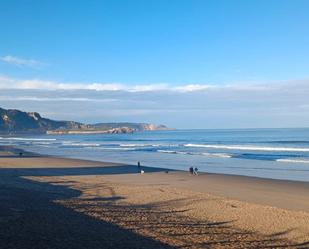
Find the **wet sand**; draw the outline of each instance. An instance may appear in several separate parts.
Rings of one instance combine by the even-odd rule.
[[[138,175],[136,166],[29,155],[19,157],[15,154],[1,154],[0,158],[0,248],[208,248],[309,248],[309,184],[300,182],[270,180],[248,177],[211,174],[202,174],[198,176],[191,176],[187,172],[173,171],[166,173],[164,169],[144,167],[146,174]]]

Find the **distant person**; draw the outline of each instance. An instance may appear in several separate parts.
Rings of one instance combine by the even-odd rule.
[[[193,175],[194,171],[193,167],[191,166],[189,169],[189,173]]]
[[[198,168],[196,166],[194,169],[194,175],[198,175]]]
[[[19,156],[22,157],[23,155],[23,153],[21,152],[19,152]]]
[[[139,174],[141,171],[141,165],[139,160],[137,163],[138,171]]]

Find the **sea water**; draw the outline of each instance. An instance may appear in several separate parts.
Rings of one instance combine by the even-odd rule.
[[[309,181],[309,129],[236,129],[214,130],[187,130],[138,132],[131,134],[103,134],[81,135],[50,135],[4,136],[0,137],[0,145],[13,145],[26,150],[46,154],[64,157],[135,164],[140,161],[142,165],[175,169],[186,170],[191,166],[196,167],[202,172],[219,173],[251,176],[267,178],[303,181]]]

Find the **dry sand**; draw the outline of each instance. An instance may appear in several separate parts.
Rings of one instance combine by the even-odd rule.
[[[163,169],[145,168],[146,173],[142,175],[136,173],[137,167],[117,164],[48,157],[34,157],[30,155],[20,158],[11,154],[0,157],[0,248],[208,248],[309,248],[309,183],[269,180],[247,177],[207,174],[192,176],[185,172],[171,171],[167,174]]]

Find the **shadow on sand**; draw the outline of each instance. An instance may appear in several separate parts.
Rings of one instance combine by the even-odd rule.
[[[168,172],[175,171],[169,169],[150,167],[145,167],[141,166],[138,170],[137,166],[131,165],[121,165],[117,166],[111,165],[113,166],[95,167],[78,167],[74,168],[70,167],[60,168],[4,168],[0,171],[4,173],[15,172],[19,176],[67,176],[90,175],[103,175],[126,174],[134,174],[138,173],[141,169],[145,171],[145,173],[163,172],[170,171]]]
[[[100,174],[133,173],[133,167],[119,167],[93,168],[79,168],[77,169],[69,168],[25,169],[0,169],[0,248],[29,249],[42,249],[46,248],[63,249],[75,248],[73,249],[86,248],[92,249],[101,248],[174,248],[153,239],[144,237],[126,229],[121,228],[116,225],[92,218],[92,217],[55,203],[54,201],[58,200],[76,198],[82,195],[80,191],[71,189],[64,186],[58,186],[47,183],[43,183],[21,178],[21,176],[82,175]],[[108,198],[107,201],[116,201],[118,198]],[[113,172],[111,168],[115,168]]]
[[[232,225],[233,221],[229,221],[213,223],[204,221],[193,220],[181,214],[188,210],[164,211],[160,207],[176,203],[163,202],[146,205],[122,205],[117,202],[125,197],[115,195],[111,188],[111,196],[103,197],[96,197],[86,200],[80,199],[81,192],[65,186],[44,183],[22,178],[24,176],[52,176],[93,175],[128,174],[137,172],[137,166],[108,166],[106,167],[53,168],[20,168],[0,169],[0,248],[13,249],[43,249],[47,248],[58,249],[76,249],[87,248],[91,249],[104,248],[175,248],[165,243],[176,245],[179,248],[213,248],[217,247],[234,248],[274,248],[278,247],[289,248],[309,248],[309,242],[298,245],[279,240],[277,234],[270,236],[263,236],[233,229]],[[145,167],[145,172],[154,172],[165,171],[165,169]],[[62,205],[60,200],[68,200],[69,205]],[[97,215],[105,219],[94,219]],[[163,238],[164,243],[160,242],[158,238]],[[114,224],[121,224],[125,229]],[[74,210],[85,210],[79,212]],[[146,237],[139,234],[146,234]]]

